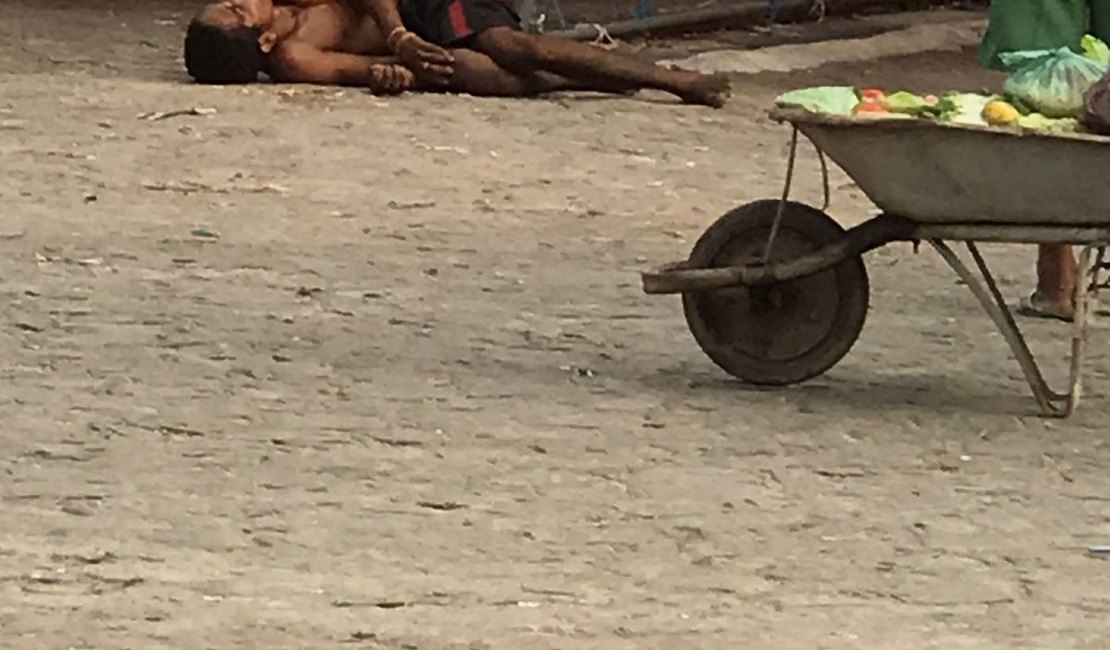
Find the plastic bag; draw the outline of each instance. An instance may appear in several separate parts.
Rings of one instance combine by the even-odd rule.
[[[853,110],[861,100],[854,87],[828,86],[801,89],[789,92],[779,96],[775,101],[776,105],[800,107],[810,111],[834,115],[848,116],[852,114]]]
[[[1092,85],[1085,95],[1081,121],[1089,132],[1099,135],[1110,135],[1110,75],[1107,75]]]
[[[1076,117],[1082,112],[1084,105],[1084,93],[1107,72],[1107,66],[1067,48],[1060,48],[1056,50],[1030,51],[1004,53],[1000,55],[1002,62],[1009,68],[1014,71],[1004,84],[1004,93],[1019,103],[1048,117]]]

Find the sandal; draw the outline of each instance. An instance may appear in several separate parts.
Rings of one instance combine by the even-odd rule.
[[[1038,300],[1036,294],[1022,299],[1014,311],[1017,315],[1029,318],[1034,318],[1054,320],[1069,322],[1073,322],[1073,315],[1065,313],[1051,306],[1045,305]]]

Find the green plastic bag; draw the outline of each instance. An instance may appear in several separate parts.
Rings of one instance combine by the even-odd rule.
[[[1047,50],[1012,52],[999,54],[1002,63],[1013,71],[1003,86],[1006,95],[1035,111],[1051,118],[1076,117],[1083,111],[1084,93],[1107,72],[1107,66],[1067,48],[1060,48],[1055,50]]]

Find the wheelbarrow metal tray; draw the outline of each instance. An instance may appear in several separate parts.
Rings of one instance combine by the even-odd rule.
[[[944,124],[924,119],[876,119],[836,117],[782,106],[771,111],[773,120],[791,123],[846,172],[881,211],[926,224],[976,223],[983,224],[1110,226],[1110,138],[1085,135],[1062,135],[1012,131],[984,127]]]

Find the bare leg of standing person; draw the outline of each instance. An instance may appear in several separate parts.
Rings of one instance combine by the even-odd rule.
[[[1072,246],[1055,244],[1043,244],[1038,247],[1037,272],[1037,287],[1035,293],[1022,303],[1019,313],[1026,316],[1070,320],[1074,317],[1076,280],[1078,270]]]

